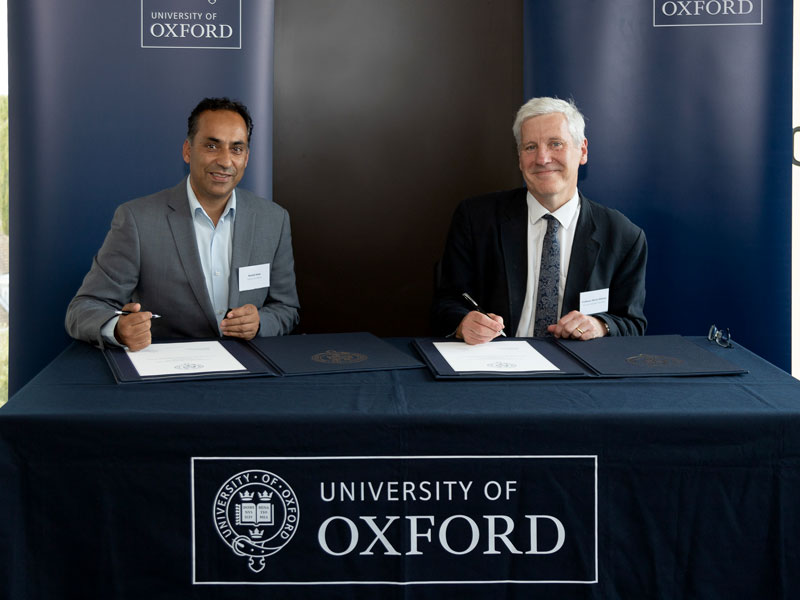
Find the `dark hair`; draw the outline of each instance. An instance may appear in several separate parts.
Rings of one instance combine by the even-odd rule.
[[[247,141],[249,143],[253,127],[253,122],[246,106],[240,102],[224,97],[222,98],[204,98],[192,111],[188,119],[188,128],[187,137],[191,143],[198,130],[198,119],[200,114],[206,111],[211,111],[226,110],[238,113],[243,119],[245,123],[247,131]]]

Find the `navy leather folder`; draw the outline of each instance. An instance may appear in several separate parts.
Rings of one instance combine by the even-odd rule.
[[[425,365],[412,356],[396,348],[387,342],[369,333],[363,332],[350,333],[313,334],[258,338],[251,340],[250,344],[283,375],[297,375],[416,368],[421,368]]]
[[[564,340],[549,338],[524,338],[530,345],[557,367],[559,371],[517,372],[455,372],[432,343],[438,341],[456,341],[442,338],[422,338],[414,340],[413,345],[423,358],[436,379],[458,379],[529,378],[548,379],[586,377],[645,377],[668,376],[730,375],[748,372],[724,358],[679,335],[661,335],[657,336],[634,336],[606,337],[588,341]],[[498,338],[489,343],[504,343],[505,339]]]
[[[552,338],[498,338],[488,343],[501,344],[511,341],[525,341],[560,370],[556,371],[455,371],[434,345],[434,342],[451,342],[458,341],[451,338],[418,338],[413,341],[412,345],[424,359],[434,377],[438,379],[492,379],[496,378],[551,379],[569,377],[589,377],[590,373],[580,361],[558,346]]]
[[[573,340],[559,340],[557,343],[590,368],[595,375],[610,377],[671,376],[742,374],[747,372],[720,356],[679,335],[655,335],[653,336],[626,336],[601,338],[584,342]]]
[[[276,376],[280,374],[270,365],[246,342],[228,338],[216,340],[246,368],[242,371],[229,371],[193,373],[189,369],[172,375],[141,376],[128,357],[127,353],[124,348],[108,347],[103,349],[103,354],[117,383],[135,383],[177,381],[184,381],[202,379],[224,379],[231,378]],[[176,342],[183,342],[188,340],[176,340]]]

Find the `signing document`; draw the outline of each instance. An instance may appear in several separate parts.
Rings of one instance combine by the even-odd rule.
[[[157,376],[217,372],[240,371],[246,370],[244,366],[236,359],[217,341],[199,341],[195,342],[156,343],[136,352],[127,351],[127,355],[140,376]]]
[[[544,357],[527,342],[514,340],[504,341],[497,340],[492,342],[475,345],[470,345],[463,342],[434,342],[435,347],[455,372],[522,372],[559,371],[559,369]]]

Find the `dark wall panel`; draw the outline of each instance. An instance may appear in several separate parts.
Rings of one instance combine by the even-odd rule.
[[[434,264],[440,255],[453,208],[464,197],[521,184],[510,126],[522,99],[522,6],[520,0],[275,0],[274,199],[291,212],[298,284],[302,307],[301,332],[365,330],[381,335],[426,335]]]

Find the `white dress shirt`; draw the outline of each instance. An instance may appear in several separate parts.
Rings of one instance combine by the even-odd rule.
[[[528,191],[527,195],[528,213],[527,242],[527,279],[526,292],[519,325],[515,336],[520,337],[532,337],[535,320],[535,314],[540,263],[543,243],[547,227],[547,222],[543,215],[550,214],[561,224],[558,233],[561,252],[561,274],[559,284],[558,314],[561,314],[565,286],[573,242],[580,209],[579,196],[577,190],[571,199],[551,214]]]

